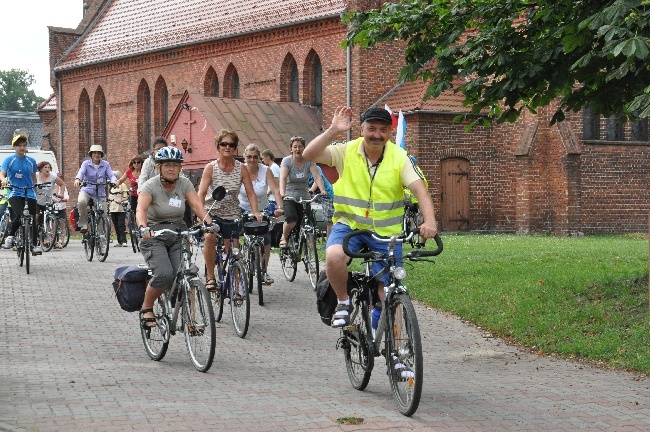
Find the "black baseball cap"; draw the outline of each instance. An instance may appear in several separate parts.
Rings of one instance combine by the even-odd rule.
[[[387,123],[392,124],[392,118],[389,112],[382,108],[373,107],[365,111],[361,116],[361,123],[371,120],[375,120],[382,121]]]

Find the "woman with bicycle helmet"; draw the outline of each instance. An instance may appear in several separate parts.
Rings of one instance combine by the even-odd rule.
[[[244,185],[252,211],[258,221],[262,220],[257,200],[249,172],[242,167],[242,163],[234,159],[239,141],[237,134],[233,131],[221,129],[215,138],[215,143],[220,158],[207,164],[204,169],[199,186],[198,194],[206,209],[211,207],[212,203],[211,193],[218,186],[223,186],[226,190],[226,197],[213,206],[213,213],[218,215],[225,223],[219,222],[223,239],[233,239],[235,247],[239,245],[240,225],[233,222],[241,217],[240,205],[238,197],[241,185]],[[210,290],[216,289],[216,282],[214,272],[216,260],[216,236],[206,238],[204,244],[204,255],[207,271],[206,287]],[[225,249],[229,249],[229,242],[225,242]]]
[[[186,226],[183,219],[186,202],[200,219],[204,220],[207,225],[211,225],[211,219],[204,208],[190,180],[180,175],[183,159],[182,151],[172,146],[166,146],[157,151],[154,158],[159,174],[146,181],[141,187],[136,214],[136,219],[142,238],[140,249],[152,273],[152,277],[147,287],[140,315],[141,326],[155,326],[156,322],[152,310],[155,300],[166,290],[170,289],[176,270],[180,264],[181,238],[163,235],[153,238],[150,231],[160,229],[185,230]],[[210,233],[205,234],[206,239],[215,236]]]

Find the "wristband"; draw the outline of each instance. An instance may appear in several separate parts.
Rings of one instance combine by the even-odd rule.
[[[140,235],[143,236],[151,231],[151,228],[149,227],[140,226]]]

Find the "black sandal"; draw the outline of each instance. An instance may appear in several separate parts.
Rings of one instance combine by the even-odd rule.
[[[213,293],[218,291],[216,280],[215,278],[208,278],[206,281],[206,282],[205,286],[208,292],[212,292]]]
[[[157,321],[155,317],[151,318],[147,318],[143,317],[144,314],[149,313],[153,313],[153,308],[149,308],[147,309],[143,309],[139,311],[140,324],[143,329],[147,330],[157,326]],[[154,325],[149,325],[149,323],[154,323]]]

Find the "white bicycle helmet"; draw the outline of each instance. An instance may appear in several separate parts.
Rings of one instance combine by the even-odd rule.
[[[183,156],[182,151],[175,147],[171,146],[167,146],[162,148],[157,151],[154,157],[155,163],[172,162],[176,162],[183,163]]]

